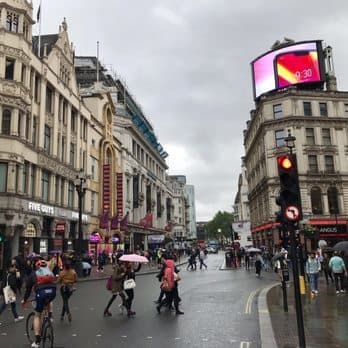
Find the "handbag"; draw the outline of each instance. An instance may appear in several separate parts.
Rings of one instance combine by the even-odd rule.
[[[110,276],[107,280],[106,285],[106,289],[110,291],[112,290],[112,276]]]
[[[168,281],[165,279],[164,279],[161,284],[160,288],[164,291],[166,292],[170,292],[172,289],[169,285]]]
[[[6,285],[3,289],[4,298],[5,304],[7,304],[16,302],[16,295],[14,291],[12,289],[8,284],[8,281],[9,275],[7,275],[7,281]]]
[[[124,281],[123,286],[124,290],[127,290],[132,289],[136,287],[136,283],[135,283],[134,279],[130,278],[132,279],[128,279]]]

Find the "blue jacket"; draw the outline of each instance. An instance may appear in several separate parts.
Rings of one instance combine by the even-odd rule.
[[[313,258],[308,258],[307,262],[306,263],[306,273],[308,274],[312,274],[319,273],[319,272],[321,268],[319,260],[317,258],[311,259]]]
[[[344,262],[342,258],[338,256],[334,256],[330,259],[329,264],[329,266],[331,270],[335,273],[341,273],[346,271],[346,268]]]

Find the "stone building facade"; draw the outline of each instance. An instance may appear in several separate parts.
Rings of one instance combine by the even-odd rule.
[[[249,199],[253,241],[256,246],[266,245],[272,248],[282,245],[284,241],[278,229],[278,225],[275,221],[275,212],[279,210],[275,200],[279,193],[279,181],[277,169],[276,157],[287,152],[284,140],[289,130],[296,138],[294,152],[297,156],[302,205],[304,215],[304,219],[300,224],[302,232],[309,230],[313,233],[311,238],[306,238],[306,233],[302,233],[302,239],[306,239],[306,247],[315,248],[318,244],[318,240],[325,240],[329,246],[341,240],[348,239],[347,227],[348,209],[348,93],[335,90],[335,85],[327,81],[327,90],[302,90],[294,86],[264,95],[256,103],[256,109],[251,111],[251,117],[244,132],[245,160],[249,190]],[[331,82],[336,79],[332,76],[329,76]]]
[[[5,236],[5,242],[1,244],[0,256],[2,260],[21,252],[25,254],[32,252],[46,254],[51,250],[63,250],[72,249],[77,230],[78,204],[74,181],[79,171],[86,169],[89,152],[88,143],[91,115],[80,97],[76,82],[73,61],[73,48],[69,41],[65,19],[60,27],[58,34],[42,36],[40,50],[38,37],[32,38],[33,13],[32,4],[24,0],[20,1],[9,0],[0,3],[0,167],[0,233]],[[89,215],[83,214],[83,231],[86,239],[89,227]]]

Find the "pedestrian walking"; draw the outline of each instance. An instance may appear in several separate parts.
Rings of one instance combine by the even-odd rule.
[[[250,269],[250,254],[247,252],[245,252],[244,257],[245,269],[249,271]]]
[[[127,296],[124,305],[126,308],[128,317],[135,316],[136,312],[132,310],[132,305],[134,297],[135,277],[135,273],[139,271],[141,267],[141,263],[139,263],[139,265],[134,271],[133,266],[133,264],[129,262],[125,262],[125,270],[124,285],[127,280],[133,279],[134,283],[134,287],[132,287],[128,288],[124,287],[124,290]]]
[[[344,261],[343,261],[342,257],[340,257],[338,252],[336,250],[333,257],[332,257],[329,262],[329,266],[333,273],[334,277],[336,290],[336,294],[343,293],[345,292],[344,285],[344,278],[345,274],[347,277],[347,272]]]
[[[161,307],[166,304],[171,304],[174,300],[174,306],[177,314],[184,314],[184,312],[180,311],[179,306],[179,298],[177,288],[175,290],[175,264],[173,260],[167,259],[165,262],[164,276],[163,276],[161,284],[161,288],[165,293],[166,299],[161,301],[156,308],[159,315],[161,312]]]
[[[73,287],[77,280],[77,275],[75,271],[71,266],[70,262],[66,262],[63,266],[63,270],[59,272],[57,283],[61,284],[60,291],[63,302],[63,305],[61,315],[61,321],[65,320],[64,319],[65,314],[67,314],[69,322],[73,321],[72,320],[72,317],[69,306],[69,300],[74,290]]]
[[[330,278],[332,283],[334,283],[334,281],[331,270],[329,266],[330,257],[329,257],[327,253],[324,253],[323,256],[321,264],[322,269],[324,273],[327,285],[329,284],[329,278]]]
[[[205,249],[201,248],[199,252],[199,258],[200,266],[200,270],[202,270],[203,265],[207,270],[207,266],[204,262],[204,261],[207,257],[207,255],[205,251]]]
[[[6,308],[8,304],[10,304],[12,313],[14,318],[14,322],[18,322],[24,319],[24,317],[18,315],[16,307],[16,295],[18,291],[16,272],[18,272],[15,266],[11,264],[7,270],[6,274],[5,274],[0,287],[0,297],[2,297],[3,302],[0,306],[0,316]]]
[[[104,266],[106,262],[105,256],[103,251],[102,253],[99,253],[98,258],[98,267],[97,272],[104,272]]]
[[[117,260],[117,262],[115,266],[114,267],[113,273],[111,277],[112,286],[111,287],[111,291],[112,295],[105,309],[104,310],[104,317],[108,317],[113,315],[111,313],[109,310],[110,307],[118,295],[122,298],[122,303],[126,303],[126,299],[125,295],[123,291],[123,281],[125,277],[126,272],[125,265]]]
[[[261,255],[261,254],[258,253],[256,256],[255,265],[255,270],[256,274],[260,279],[261,275],[261,272],[263,264],[264,264],[263,259]]]
[[[312,293],[317,294],[319,293],[318,288],[318,280],[319,274],[321,267],[320,262],[316,257],[316,256],[315,252],[311,252],[309,257],[306,263],[306,272],[309,278],[311,291]]]

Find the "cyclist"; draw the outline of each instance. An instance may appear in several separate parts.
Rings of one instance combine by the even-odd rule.
[[[56,295],[56,289],[55,278],[54,274],[50,270],[46,261],[41,259],[36,262],[36,271],[31,273],[27,280],[26,291],[22,303],[24,305],[28,299],[30,295],[33,288],[35,292],[35,299],[36,303],[35,310],[34,324],[35,342],[32,343],[31,348],[39,348],[41,339],[40,333],[41,329],[41,314],[46,306],[48,310],[48,316],[51,320],[52,316],[52,302]]]

